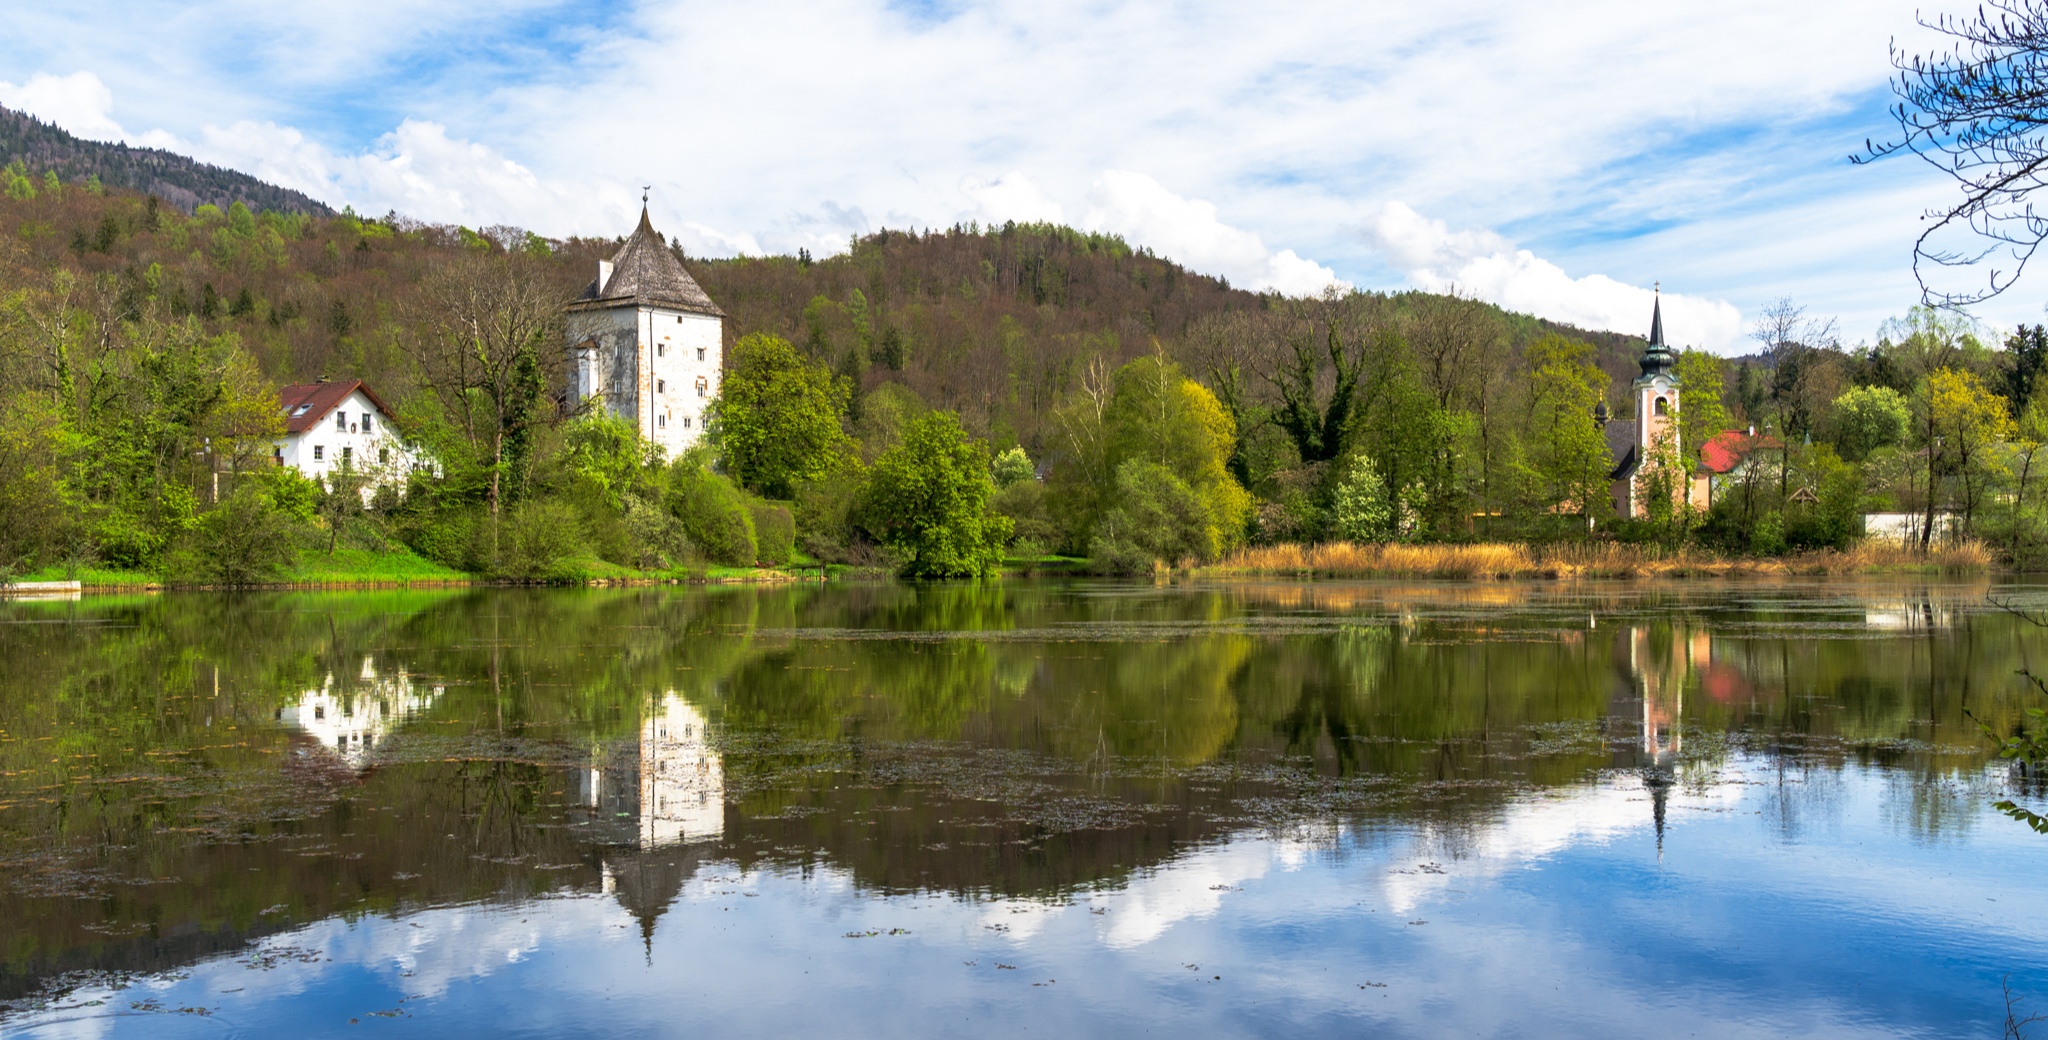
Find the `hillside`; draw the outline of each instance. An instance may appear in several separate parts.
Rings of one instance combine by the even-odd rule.
[[[273,185],[246,174],[205,163],[163,150],[84,140],[24,113],[0,107],[0,167],[18,161],[39,173],[54,171],[62,182],[82,183],[96,175],[103,186],[157,196],[188,215],[204,203],[225,209],[236,201],[260,210],[321,216],[333,215],[328,205],[299,192]]]

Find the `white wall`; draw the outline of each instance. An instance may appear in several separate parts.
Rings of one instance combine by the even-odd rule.
[[[649,358],[650,407],[642,437],[662,446],[671,459],[696,443],[702,433],[705,408],[718,393],[722,360],[722,322],[718,318],[697,314],[649,309],[642,312],[644,357]]]
[[[696,443],[702,434],[705,409],[718,392],[722,362],[722,319],[713,316],[645,307],[573,312],[569,325],[568,390],[572,407],[596,400],[610,413],[630,421],[643,439],[660,446],[671,459]]]
[[[353,471],[370,477],[369,486],[403,482],[414,460],[384,416],[359,388],[306,432],[287,436],[276,442],[282,462],[317,480],[340,467],[342,458],[349,457]],[[362,416],[372,415],[371,428],[365,432]],[[345,416],[345,428],[337,428],[336,415]]]

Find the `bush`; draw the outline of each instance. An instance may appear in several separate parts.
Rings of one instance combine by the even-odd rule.
[[[398,523],[397,537],[421,557],[456,570],[476,571],[482,569],[477,551],[481,512],[477,509],[442,509],[403,514]],[[488,561],[487,553],[481,560]]]
[[[718,564],[741,567],[754,565],[760,555],[753,517],[745,497],[729,479],[704,468],[696,458],[687,456],[677,462],[671,474],[667,510],[676,518],[689,542],[705,559]]]
[[[1329,517],[1331,535],[1340,540],[1354,542],[1375,542],[1389,540],[1393,534],[1394,509],[1385,485],[1371,459],[1360,452],[1349,463],[1333,494]]]
[[[796,543],[810,556],[821,561],[837,563],[872,562],[867,559],[872,546],[860,541],[852,519],[866,481],[865,467],[855,458],[848,458],[836,469],[823,477],[798,485],[794,514]]]
[[[565,580],[576,576],[571,562],[582,548],[580,519],[573,507],[558,501],[535,499],[522,502],[502,514],[498,535],[498,563],[492,570],[494,576],[539,581]],[[489,537],[486,525],[480,532]]]
[[[789,507],[777,502],[754,502],[748,507],[754,518],[754,546],[763,567],[779,567],[789,562],[790,551],[796,548],[796,521],[789,513]]]
[[[192,530],[180,538],[165,558],[165,576],[173,582],[239,585],[273,580],[297,560],[297,538],[305,524],[276,506],[263,482],[248,481],[212,510],[199,517]]]

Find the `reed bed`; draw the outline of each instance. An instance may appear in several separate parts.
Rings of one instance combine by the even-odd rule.
[[[1735,575],[1844,575],[1891,572],[1944,573],[1982,572],[1990,567],[1993,557],[1984,543],[1968,540],[1921,554],[1917,548],[1882,542],[1866,542],[1846,551],[1822,550],[1774,558],[1724,557],[1689,548],[1675,549],[1614,543],[1573,543],[1533,547],[1518,543],[1415,545],[1336,542],[1313,545],[1287,544],[1247,548],[1204,570],[1209,574],[1347,578],[1417,578],[1474,580],[1681,577],[1715,577]]]

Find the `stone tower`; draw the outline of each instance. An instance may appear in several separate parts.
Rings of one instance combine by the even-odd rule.
[[[567,308],[568,400],[570,407],[601,408],[632,423],[642,438],[662,447],[671,458],[693,445],[702,433],[706,407],[718,392],[722,359],[722,313],[652,227],[644,205],[638,227],[609,261],[599,261],[596,277]]]

